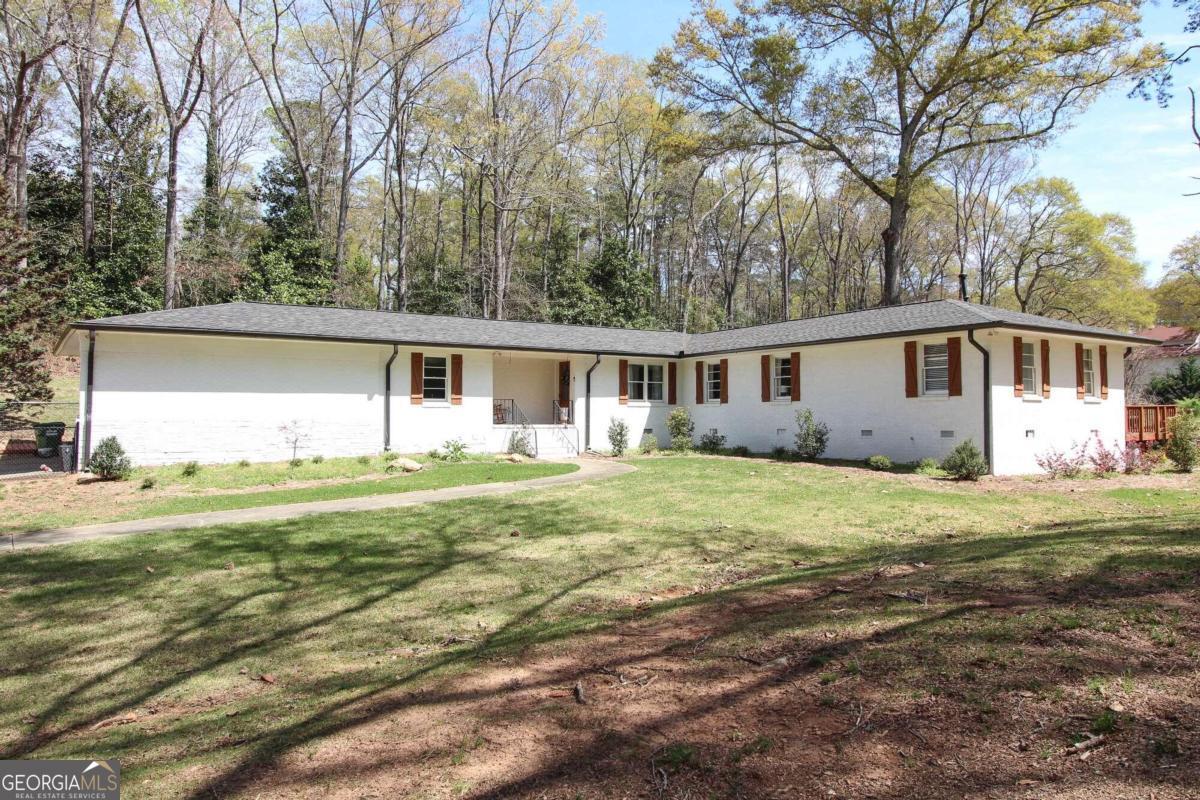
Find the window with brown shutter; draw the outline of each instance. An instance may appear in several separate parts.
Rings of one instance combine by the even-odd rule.
[[[677,404],[677,364],[673,361],[668,363],[668,383],[667,392],[669,405],[673,405]]]
[[[1041,379],[1042,386],[1041,390],[1043,398],[1050,398],[1050,340],[1042,339],[1040,343],[1041,367],[1042,372]]]
[[[452,405],[462,405],[463,359],[462,354],[451,354],[451,394],[450,401]]]
[[[1108,371],[1107,348],[1105,345],[1100,345],[1098,349],[1099,358],[1100,386],[1100,399],[1107,399],[1108,395]]]
[[[413,405],[420,405],[423,401],[423,377],[424,363],[423,354],[419,352],[413,352],[411,355],[410,366],[410,400]]]
[[[1021,337],[1014,337],[1012,349],[1013,359],[1013,392],[1015,397],[1022,397],[1024,389],[1023,368],[1023,343]]]
[[[917,341],[905,341],[904,346],[905,390],[906,397],[910,398],[914,398],[918,396],[918,380],[917,373],[918,369],[917,358]]]
[[[772,381],[771,370],[771,355],[762,355],[760,360],[761,384],[761,402],[771,402],[771,385]]]
[[[951,337],[947,339],[948,373],[948,396],[962,396],[962,390],[961,337]]]
[[[790,358],[790,375],[791,381],[790,392],[792,401],[798,401],[801,399],[800,392],[800,352],[792,352]]]
[[[720,378],[721,382],[720,391],[720,403],[724,404],[728,402],[729,379],[728,376],[728,359],[720,359]]]
[[[704,391],[705,385],[704,362],[698,360],[695,365],[696,382],[695,401],[698,404],[703,404],[705,401]]]
[[[620,359],[618,363],[618,368],[619,374],[618,378],[619,384],[619,404],[624,405],[628,403],[628,374],[629,362],[625,359]]]

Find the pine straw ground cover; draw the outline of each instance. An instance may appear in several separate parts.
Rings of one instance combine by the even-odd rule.
[[[1148,487],[1118,479],[1075,487],[987,482],[972,486],[840,468],[718,458],[638,459],[639,471],[607,481],[413,509],[181,532],[11,554],[0,561],[0,756],[120,758],[128,797],[506,797],[1195,798],[1200,746],[1200,513],[1194,477]]]

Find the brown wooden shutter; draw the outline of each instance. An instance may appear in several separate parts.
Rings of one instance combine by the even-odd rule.
[[[412,404],[417,405],[423,403],[423,354],[419,352],[413,352],[411,355],[410,386],[410,400]]]
[[[570,405],[570,361],[560,361],[558,365],[558,401],[560,409],[567,409]]]
[[[1023,343],[1021,337],[1014,337],[1013,342],[1013,378],[1014,396],[1022,398],[1024,389],[1023,380]]]
[[[917,343],[914,341],[906,341],[904,345],[905,387],[906,397],[913,398],[918,396],[917,359]]]
[[[1100,395],[1101,399],[1107,399],[1108,395],[1108,374],[1107,347],[1101,344],[1098,349],[1100,380]]]
[[[1049,340],[1042,339],[1040,343],[1041,368],[1042,376],[1042,385],[1041,390],[1043,398],[1049,398],[1051,385],[1050,380],[1050,345]]]
[[[771,399],[772,390],[771,383],[771,355],[761,355],[761,402],[769,402]]]
[[[668,404],[673,405],[677,404],[677,364],[673,361],[668,363],[667,367],[668,389],[667,387]]]
[[[962,390],[961,337],[949,337],[947,341],[948,369],[948,396],[962,396]]]
[[[462,354],[452,354],[450,358],[451,384],[451,392],[450,401],[452,405],[462,405],[463,359]]]
[[[619,389],[619,404],[624,405],[628,403],[628,360],[624,359],[620,359],[618,363],[619,377],[618,375]]]
[[[1083,399],[1085,395],[1083,352],[1084,348],[1082,343],[1076,343],[1075,348],[1077,399]]]
[[[704,362],[698,360],[695,365],[696,375],[696,403],[701,404],[705,402],[704,385]]]
[[[728,402],[729,382],[728,359],[720,359],[720,374],[721,378],[720,393],[720,401],[723,405]]]
[[[791,390],[791,401],[798,401],[801,399],[800,390],[800,352],[792,352],[790,358]]]

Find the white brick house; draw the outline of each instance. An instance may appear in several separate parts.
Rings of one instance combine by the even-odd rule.
[[[1064,449],[1098,434],[1108,444],[1124,440],[1123,356],[1127,347],[1148,342],[1127,334],[955,301],[935,301],[701,334],[691,334],[251,303],[222,304],[77,322],[59,345],[60,353],[77,347],[81,355],[81,446],[83,458],[101,437],[116,436],[138,464],[284,459],[292,455],[280,426],[302,431],[301,455],[358,455],[387,449],[418,453],[457,437],[477,451],[504,451],[514,430],[529,432],[543,457],[607,448],[606,432],[613,417],[627,421],[634,445],[646,431],[667,444],[666,415],[676,406],[691,410],[698,434],[715,429],[732,445],[759,451],[792,445],[796,410],[808,407],[832,429],[827,457],[858,459],[878,452],[900,462],[941,456],[968,438],[985,450],[996,475],[1036,472],[1035,455],[1051,447]]]

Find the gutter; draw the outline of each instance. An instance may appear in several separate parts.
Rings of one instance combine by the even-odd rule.
[[[92,425],[95,349],[97,334],[96,329],[89,329],[88,334],[88,349],[86,358],[87,372],[83,432],[83,447],[76,455],[78,470],[86,469],[90,460]]]
[[[392,353],[385,365],[384,376],[385,389],[384,394],[383,449],[385,452],[390,450],[390,434],[391,430],[390,421],[391,385],[391,367],[398,354],[398,345],[394,344]]]
[[[595,361],[586,372],[585,377],[585,404],[584,425],[585,429],[584,438],[584,452],[590,451],[590,413],[592,377],[592,372],[598,367],[601,362],[601,354],[595,353]]]
[[[982,356],[983,372],[983,443],[984,457],[988,467],[989,474],[994,474],[992,454],[992,419],[990,373],[990,352],[975,339],[974,329],[967,329],[967,339]]]

